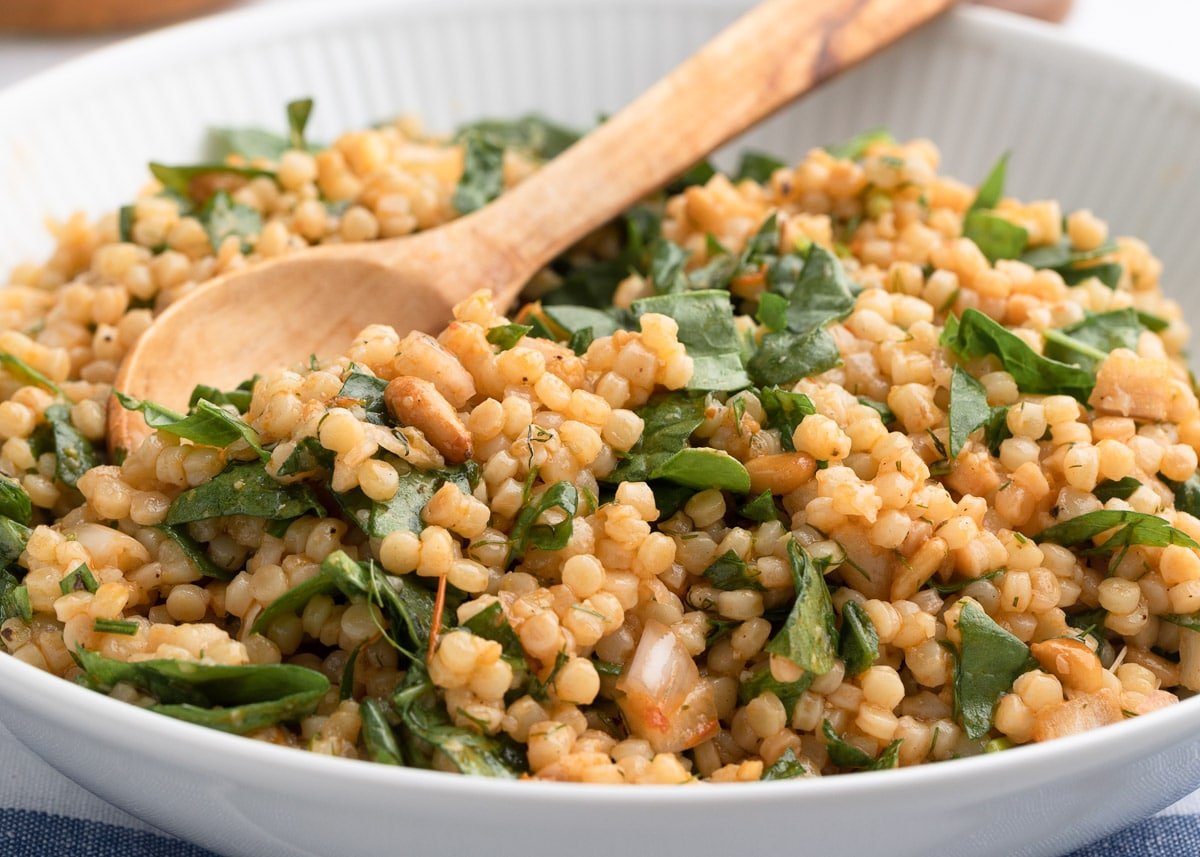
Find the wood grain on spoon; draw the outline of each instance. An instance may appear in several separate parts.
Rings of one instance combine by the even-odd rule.
[[[167,309],[127,355],[115,382],[118,390],[182,410],[195,383],[230,386],[267,368],[301,362],[310,354],[338,354],[367,323],[389,323],[400,329],[440,330],[450,318],[452,306],[481,287],[492,288],[499,309],[507,308],[530,277],[563,250],[724,143],[816,85],[870,55],[953,4],[953,0],[769,0],[746,14],[639,98],[514,189],[476,213],[415,236],[361,244],[323,245],[229,273],[195,289]],[[140,416],[112,403],[109,409],[109,448],[132,449],[148,431]]]

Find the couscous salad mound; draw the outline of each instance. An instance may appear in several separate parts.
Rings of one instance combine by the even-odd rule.
[[[46,263],[18,267],[0,296],[0,640],[10,656],[131,703],[197,724],[323,754],[494,777],[630,784],[775,780],[916,765],[1044,741],[1149,713],[1200,687],[1200,411],[1183,355],[1189,329],[1159,287],[1160,265],[1138,239],[1113,237],[1093,213],[1004,197],[1004,159],[977,188],[937,175],[938,149],[876,133],[808,154],[793,166],[751,153],[731,175],[702,164],[572,250],[534,280],[511,320],[478,291],[437,336],[373,324],[345,351],[263,371],[232,391],[197,385],[187,414],[123,396],[111,386],[121,356],[169,302],[218,273],[315,243],[366,241],[430,228],[485,204],[571,143],[572,134],[536,117],[471,125],[452,138],[429,137],[405,120],[316,145],[304,138],[308,102],[289,106],[290,134],[223,129],[212,162],[151,168],[156,180],[119,213],[52,224],[58,247]],[[137,409],[155,431],[141,446],[106,457],[105,407]]]

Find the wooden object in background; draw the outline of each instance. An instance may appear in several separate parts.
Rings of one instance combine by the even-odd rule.
[[[160,25],[196,16],[230,6],[236,0],[0,0],[0,31],[83,34],[109,30],[142,28]]]

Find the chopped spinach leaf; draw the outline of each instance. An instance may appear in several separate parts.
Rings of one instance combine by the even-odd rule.
[[[124,205],[119,208],[118,215],[118,237],[120,242],[125,243],[131,243],[133,240],[132,231],[135,219],[136,209],[135,205]]]
[[[299,441],[285,460],[281,463],[276,472],[278,476],[288,476],[315,471],[321,468],[332,468],[335,456],[333,452],[325,449],[316,437],[307,437]]]
[[[1183,482],[1177,482],[1167,479],[1160,474],[1160,478],[1175,494],[1175,509],[1196,516],[1200,516],[1200,473],[1196,473]]]
[[[1018,258],[1027,245],[1028,233],[1024,228],[992,212],[976,210],[968,213],[964,221],[963,235],[976,244],[991,263],[1003,259]]]
[[[805,776],[808,772],[798,758],[793,748],[789,747],[777,760],[765,769],[760,779],[762,781],[770,781],[792,779]]]
[[[688,281],[684,271],[684,266],[690,254],[680,246],[663,238],[658,238],[650,248],[649,278],[657,295],[678,294],[688,291]]]
[[[227,192],[222,190],[215,193],[207,201],[199,213],[198,218],[205,228],[214,252],[219,252],[224,241],[232,235],[240,239],[241,252],[249,253],[253,246],[252,238],[257,238],[261,231],[263,224],[260,212],[255,208],[235,202]]]
[[[1039,542],[1049,542],[1069,547],[1090,541],[1102,533],[1118,528],[1096,551],[1101,552],[1110,552],[1117,548],[1132,545],[1163,547],[1170,545],[1178,545],[1200,550],[1200,544],[1185,533],[1169,525],[1161,518],[1150,514],[1125,510],[1097,510],[1076,517],[1043,530],[1037,538]]]
[[[204,205],[218,190],[226,190],[255,178],[264,177],[275,179],[275,173],[269,170],[251,167],[232,166],[224,163],[212,163],[181,166],[170,166],[159,163],[151,163],[148,168],[165,189],[181,199],[197,205]]]
[[[949,437],[949,454],[951,459],[957,459],[972,432],[984,426],[989,425],[996,410],[988,404],[986,391],[982,384],[962,368],[957,366],[953,370],[950,390],[949,413],[950,432]]]
[[[1077,285],[1093,278],[1098,279],[1102,284],[1111,289],[1116,290],[1124,272],[1124,268],[1120,263],[1109,262],[1065,269],[1059,271],[1066,285]]]
[[[305,138],[305,131],[314,103],[312,97],[290,101],[286,107],[286,111],[289,129],[289,144],[292,149],[304,151],[309,148]]]
[[[690,436],[704,420],[705,398],[676,393],[657,396],[636,412],[645,424],[640,440],[605,480],[611,483],[645,481],[650,479],[653,471],[687,446]]]
[[[377,763],[391,765],[404,765],[404,759],[392,726],[389,722],[382,703],[375,699],[365,699],[360,707],[363,740],[368,759]]]
[[[464,169],[453,195],[452,204],[459,214],[468,214],[484,206],[499,196],[503,190],[503,164],[504,146],[490,136],[474,131],[469,131],[461,136],[464,147]]]
[[[27,587],[23,585],[8,570],[0,570],[0,623],[12,618],[19,618],[27,622],[32,621],[32,611],[30,599]]]
[[[770,491],[766,490],[751,501],[745,504],[739,512],[743,517],[760,522],[775,521],[784,521],[785,517],[780,513],[775,503],[774,498]]]
[[[695,364],[688,388],[693,390],[730,391],[744,388],[750,384],[741,361],[741,344],[734,322],[729,293],[718,290],[703,290],[645,298],[634,302],[631,308],[637,318],[647,313],[658,313],[671,317],[678,325],[678,338]]]
[[[1136,350],[1139,337],[1145,329],[1134,310],[1126,308],[1120,310],[1090,314],[1081,321],[1060,329],[1048,329],[1043,332],[1045,340],[1044,356],[1066,363],[1073,364],[1094,373],[1109,352],[1117,348]]]
[[[32,521],[32,501],[19,482],[15,479],[0,474],[0,516],[9,518],[27,527]]]
[[[828,331],[821,327],[802,334],[789,331],[766,334],[756,352],[746,366],[751,379],[760,386],[780,385],[817,375],[841,364],[842,360],[836,342]]]
[[[941,594],[948,594],[960,592],[975,582],[982,580],[990,580],[1005,572],[1005,569],[1001,568],[982,574],[977,577],[946,583],[942,583],[928,582],[927,587]]]
[[[798,273],[794,265],[800,260],[794,255],[783,256],[768,265],[768,281],[770,290],[788,299],[787,329],[795,333],[806,333],[846,317],[853,309],[855,302],[851,289],[851,283],[837,257],[819,244],[811,243]]]
[[[386,425],[388,417],[384,395],[388,382],[384,379],[357,371],[352,367],[336,397],[340,401],[361,406],[365,412],[365,418],[367,422],[378,425]]]
[[[576,142],[580,136],[578,132],[553,123],[538,114],[530,114],[511,120],[486,119],[472,123],[459,129],[459,137],[474,132],[500,142],[506,148],[519,149],[541,160],[548,160],[556,157]]]
[[[757,569],[752,570],[745,561],[731,549],[718,558],[703,571],[703,576],[708,579],[715,588],[725,591],[747,589],[765,592],[765,588],[758,579],[759,575]]]
[[[842,143],[826,145],[825,150],[835,158],[847,160],[861,160],[872,144],[879,142],[894,143],[894,138],[888,130],[883,128],[876,128],[864,131]]]
[[[287,520],[311,513],[324,516],[325,510],[311,490],[301,484],[283,485],[269,475],[261,462],[234,463],[208,482],[186,490],[178,495],[169,508],[165,523],[172,525],[232,515],[244,515],[272,520]]]
[[[223,391],[208,385],[197,385],[193,390],[190,396],[188,405],[189,409],[195,407],[200,400],[206,400],[218,406],[233,406],[239,414],[243,414],[249,410],[255,384],[260,377],[256,375],[240,384],[233,390]]]
[[[842,623],[839,653],[845,665],[845,671],[847,676],[857,676],[871,666],[879,657],[879,638],[872,621],[864,608],[855,601],[847,601],[842,610]]]
[[[60,397],[66,398],[65,393],[59,385],[18,357],[10,352],[0,351],[0,363],[6,371],[15,378],[29,384],[39,386]]]
[[[1126,476],[1119,480],[1105,480],[1098,484],[1092,492],[1102,503],[1114,498],[1126,500],[1143,484],[1134,477]]]
[[[772,332],[777,332],[787,329],[787,313],[789,306],[788,300],[781,295],[770,292],[763,292],[759,298],[759,305],[755,317],[758,322]]]
[[[958,625],[961,640],[955,675],[955,705],[957,717],[971,739],[983,738],[992,726],[994,709],[1001,695],[1010,690],[1016,678],[1035,665],[1025,644],[997,624],[973,602],[965,601],[959,614]]]
[[[886,426],[890,425],[896,422],[896,418],[894,414],[886,404],[864,396],[858,396],[857,399],[859,403],[875,410],[880,416],[882,423]]]
[[[573,523],[578,503],[578,493],[574,485],[566,481],[559,481],[545,490],[542,494],[524,505],[516,520],[510,537],[512,558],[520,558],[530,546],[549,551],[560,550],[566,546],[573,532]],[[554,512],[560,519],[552,523],[540,521],[546,512]]]
[[[241,418],[204,399],[199,400],[189,415],[185,416],[153,402],[133,398],[115,390],[114,394],[124,409],[140,412],[149,427],[206,446],[225,448],[242,439],[265,461],[271,456],[262,446],[256,431]]]
[[[516,670],[527,670],[527,662],[519,640],[507,618],[499,601],[495,601],[465,622],[462,627],[479,637],[500,643],[502,647],[502,656]]]
[[[435,748],[461,773],[497,778],[514,779],[527,770],[528,764],[522,748],[510,740],[482,735],[468,729],[451,725],[438,700],[433,685],[423,664],[414,661],[410,666],[404,681],[393,697],[392,704],[409,736],[421,744],[411,743],[405,760],[415,766],[429,767],[431,755],[427,747]]]
[[[322,673],[299,666],[279,664],[234,666],[212,665],[171,660],[152,660],[129,663],[113,660],[81,648],[73,655],[85,674],[83,682],[93,690],[106,693],[119,683],[125,682],[158,700],[150,709],[179,719],[222,731],[245,734],[282,722],[295,721],[313,711],[331,685]]]
[[[1002,199],[1006,182],[1006,176],[1007,164],[1011,153],[1005,152],[1001,156],[980,185],[977,190],[976,196],[967,211],[969,213],[980,210],[990,210],[995,208]]]
[[[898,764],[898,754],[903,739],[898,739],[890,743],[877,758],[873,758],[861,749],[847,742],[838,736],[829,720],[824,720],[822,729],[830,759],[836,766],[856,770],[883,770],[896,768]]]
[[[213,561],[204,547],[189,536],[183,527],[177,526],[160,525],[156,527],[175,542],[190,562],[202,576],[225,581],[232,580],[236,575],[237,571],[230,571],[220,567]]]
[[[399,489],[388,501],[373,501],[357,488],[345,493],[334,492],[334,497],[348,517],[371,538],[383,538],[393,531],[402,530],[418,533],[422,530],[421,511],[432,496],[447,481],[455,482],[465,493],[470,493],[478,482],[479,468],[473,461],[462,465],[427,471],[411,467],[400,473]],[[398,471],[404,470],[405,465],[398,464]]]
[[[781,444],[784,449],[791,451],[795,449],[793,438],[795,430],[805,417],[816,413],[816,409],[811,399],[805,394],[787,391],[777,386],[760,389],[758,396],[766,415],[768,425],[779,430]]]
[[[952,316],[948,318],[940,342],[963,360],[990,355],[997,357],[1005,370],[1011,374],[1020,389],[1026,393],[1066,394],[1086,403],[1095,382],[1093,374],[1076,366],[1050,359],[1039,354],[1019,337],[983,313],[973,308],[965,310],[960,321]]]
[[[59,403],[46,408],[43,415],[50,428],[49,436],[52,441],[56,457],[55,473],[57,478],[68,486],[75,487],[80,477],[89,470],[101,463],[100,458],[92,444],[73,425],[70,418],[70,410],[68,405]]]
[[[781,629],[765,646],[765,652],[782,656],[814,675],[822,675],[833,668],[838,639],[834,613],[828,589],[821,571],[804,549],[793,539],[788,542],[787,550],[796,594],[792,608]]]
[[[750,180],[762,184],[769,182],[776,171],[787,166],[784,162],[768,154],[751,150],[743,151],[733,178],[735,182]]]
[[[744,465],[725,451],[708,448],[686,448],[679,451],[653,470],[651,474],[651,479],[662,479],[700,490],[713,488],[746,494],[750,489],[750,476]]]

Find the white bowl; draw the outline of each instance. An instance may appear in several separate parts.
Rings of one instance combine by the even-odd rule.
[[[491,781],[321,757],[213,732],[136,709],[0,657],[0,717],[17,738],[86,788],[159,827],[228,855],[265,855],[490,854],[654,855],[661,857],[796,852],[824,855],[1055,855],[1086,843],[1165,807],[1200,784],[1200,700],[1072,738],[977,758],[894,771],[747,786],[639,789]],[[464,119],[534,110],[580,125],[620,106],[738,14],[737,0],[505,0],[378,1],[365,4],[274,5],[167,30],[82,59],[0,95],[0,268],[45,250],[40,214],[111,208],[133,196],[147,160],[182,161],[198,155],[206,125],[281,124],[284,101],[304,93],[316,96],[314,135],[319,138],[399,112],[415,112],[443,130]],[[1013,148],[1010,189],[1018,195],[1052,197],[1102,212],[1118,231],[1146,237],[1166,263],[1168,285],[1200,273],[1200,246],[1187,219],[1200,195],[1200,168],[1190,149],[1200,137],[1200,93],[1187,86],[1081,47],[1049,28],[985,12],[961,11],[825,88],[749,135],[749,144],[798,159],[807,148],[883,124],[904,136],[927,135],[942,145],[948,172],[975,181],[1003,149]],[[1194,311],[1200,300],[1177,285],[1173,294]]]

